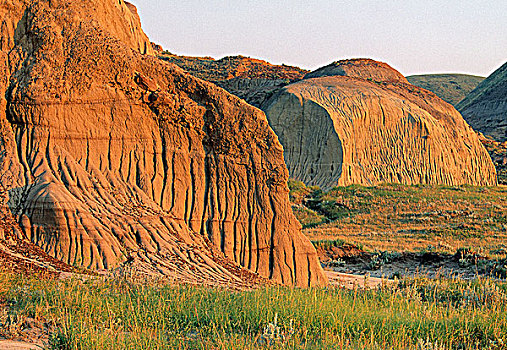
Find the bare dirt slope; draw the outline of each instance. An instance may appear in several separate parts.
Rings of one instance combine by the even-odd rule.
[[[490,155],[497,171],[498,183],[503,185],[507,185],[507,141],[502,142],[496,141],[490,136],[486,138],[483,134],[479,133],[480,139],[486,149]]]
[[[452,185],[465,184],[488,185],[496,184],[496,173],[490,158],[475,133],[453,107],[430,92],[412,85],[399,73],[386,64],[367,59],[338,61],[309,74],[304,80],[284,87],[263,106],[270,123],[284,147],[286,164],[292,177],[309,185],[317,185],[324,189],[339,185],[359,184],[375,185],[383,182],[409,184],[445,184]]]
[[[7,209],[13,214],[20,228],[19,237],[30,241],[50,256],[70,265],[96,269],[113,269],[125,263],[134,264],[141,273],[167,275],[183,281],[237,283],[258,278],[268,278],[276,282],[304,286],[327,283],[313,246],[301,233],[300,225],[290,211],[287,184],[288,173],[283,161],[283,150],[263,113],[213,85],[186,74],[179,68],[149,55],[152,50],[132,6],[120,1],[94,0],[17,1],[0,0],[0,67],[4,73],[0,78],[0,176],[13,180],[4,184],[8,193]]]
[[[483,81],[487,78],[461,74],[429,74],[423,75],[408,76],[407,78],[412,84],[423,88],[433,92],[438,96],[447,102],[456,106],[461,101]],[[480,140],[490,155],[496,168],[499,184],[507,184],[507,141],[500,142],[493,137],[501,133],[502,127],[502,122],[495,119],[491,119],[486,116],[484,120],[480,121],[479,118],[474,118],[472,111],[469,115],[472,128],[482,128],[479,124],[483,123],[483,127],[485,127],[490,136],[486,137],[478,131]],[[493,124],[488,127],[488,121],[497,123],[497,128]]]

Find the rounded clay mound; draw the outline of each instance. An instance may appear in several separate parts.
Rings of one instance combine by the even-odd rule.
[[[362,184],[369,186],[385,182],[406,184],[485,185],[496,185],[496,173],[490,157],[480,142],[477,135],[453,107],[430,92],[407,83],[404,78],[384,64],[370,60],[349,60],[339,62],[316,71],[313,76],[285,87],[267,102],[264,108],[270,122],[284,148],[284,155],[291,177],[304,182],[308,185],[318,185],[325,189],[338,185]],[[374,67],[382,67],[377,74]]]

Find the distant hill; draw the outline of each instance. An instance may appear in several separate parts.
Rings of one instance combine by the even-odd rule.
[[[472,127],[477,130],[499,142],[503,142],[507,141],[507,63],[505,63],[485,80],[462,101],[456,107]]]
[[[461,74],[429,74],[425,75],[418,75],[408,76],[407,80],[412,84],[433,92],[445,101],[455,106],[462,100],[484,80],[484,77]]]
[[[245,100],[250,104],[259,107],[278,89],[303,78],[308,71],[300,68],[286,65],[275,65],[262,60],[241,56],[231,56],[216,60],[210,57],[193,57],[173,55],[166,52],[158,56],[163,60],[170,62],[180,67],[192,75],[201,79],[209,81],[223,88],[229,92]]]

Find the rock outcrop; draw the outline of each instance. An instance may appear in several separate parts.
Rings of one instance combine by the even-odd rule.
[[[325,278],[312,245],[303,235],[289,205],[287,183],[288,173],[283,161],[283,150],[262,112],[215,86],[186,74],[179,68],[151,56],[152,46],[141,29],[135,9],[121,0],[35,0],[0,0],[0,67],[4,73],[0,78],[0,176],[8,194],[7,208],[21,227],[17,235],[40,247],[45,253],[69,265],[108,270],[126,263],[135,266],[139,272],[171,276],[178,280],[196,283],[243,283],[249,280],[267,278],[280,283],[303,286],[326,284]]]
[[[407,80],[412,84],[433,92],[443,100],[455,106],[462,100],[484,80],[484,77],[462,74],[429,74],[425,75],[419,75],[407,76]]]
[[[456,107],[471,126],[475,129],[499,142],[503,142],[507,141],[507,62],[486,79],[463,100]]]
[[[507,141],[499,142],[494,139],[495,136],[501,140],[500,135],[507,130],[507,109],[506,107],[503,119],[497,113],[495,117],[489,118],[485,115],[487,112],[483,110],[480,118],[474,118],[474,112],[470,113],[465,112],[466,118],[473,127],[489,133],[488,137],[484,137],[479,131],[479,138],[491,157],[497,172],[498,181],[501,185],[507,183]],[[464,100],[485,78],[476,76],[457,74],[433,74],[429,75],[410,76],[406,78],[413,84],[431,91],[444,100],[456,106],[459,102]],[[488,105],[495,109],[503,103],[491,101]],[[471,107],[472,111],[476,108],[483,108],[477,106]],[[491,92],[488,92],[484,95],[489,96]],[[489,97],[483,97],[479,99],[488,99]],[[507,94],[506,88],[504,95]],[[498,96],[501,100],[502,96]]]
[[[296,81],[301,80],[308,71],[295,67],[284,65],[274,65],[264,61],[241,56],[236,56],[226,57],[218,60],[208,57],[194,57],[180,56],[169,54],[161,54],[159,58],[177,65],[189,73],[197,77],[211,82],[223,88],[229,92],[243,99],[252,105],[260,108],[273,93],[282,87]]]
[[[307,75],[304,80],[285,87],[263,106],[269,121],[284,147],[285,160],[291,176],[310,185],[317,185],[327,189],[333,186],[355,184],[374,185],[384,182],[410,184],[440,184],[457,185],[462,184],[491,185],[496,184],[496,173],[490,158],[474,132],[455,109],[432,93],[412,85],[398,72],[384,63],[361,59],[336,62]]]

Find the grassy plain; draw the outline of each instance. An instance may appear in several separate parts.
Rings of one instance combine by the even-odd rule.
[[[483,255],[498,258],[505,258],[507,251],[507,187],[437,186],[409,186],[389,184],[375,187],[354,186],[338,187],[324,193],[320,189],[307,187],[299,182],[291,181],[290,186],[294,212],[302,224],[306,235],[313,241],[332,240],[340,240],[357,245],[369,251],[391,251],[402,252],[427,250],[446,253],[455,253],[458,249],[469,248]]]
[[[350,290],[338,288],[316,289],[296,289],[273,287],[240,292],[191,286],[172,286],[153,282],[146,283],[104,279],[72,280],[46,280],[4,274],[0,276],[0,298],[3,308],[0,314],[1,330],[11,338],[22,333],[26,318],[52,325],[48,349],[331,349],[504,349],[507,342],[507,284],[488,279],[468,281],[442,279],[433,280],[421,279],[404,280],[397,285],[385,286],[376,290]]]

